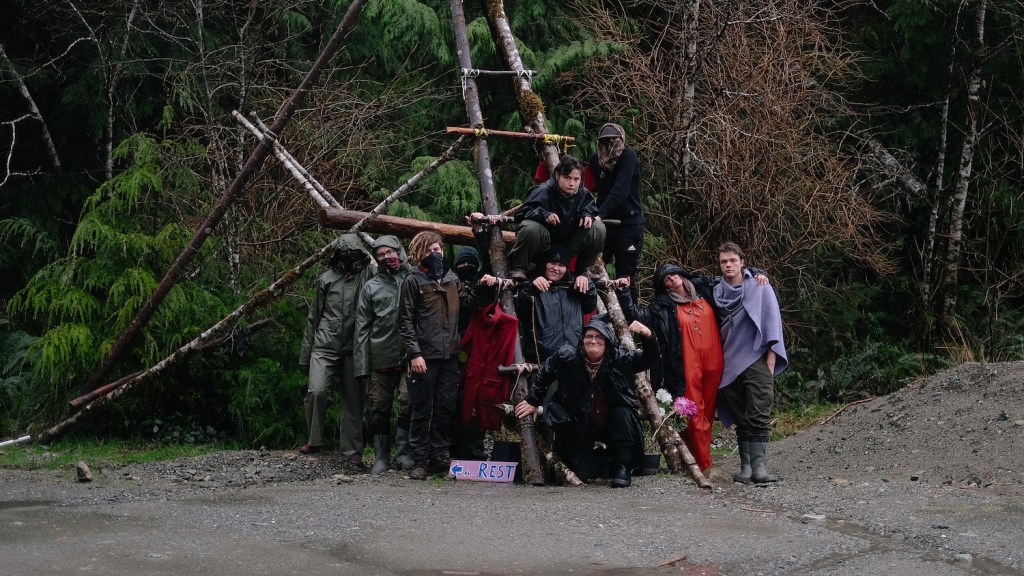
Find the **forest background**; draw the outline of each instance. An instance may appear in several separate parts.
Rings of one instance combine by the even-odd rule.
[[[618,121],[641,156],[648,238],[641,273],[642,295],[650,296],[650,274],[666,260],[714,274],[717,244],[732,239],[747,249],[748,263],[768,270],[783,305],[791,370],[778,380],[780,411],[888,393],[917,375],[967,360],[999,361],[1024,358],[1024,121],[1024,9],[1017,0],[765,1],[505,0],[504,8],[552,133],[576,137],[573,154],[588,159],[601,123]],[[256,141],[231,116],[232,109],[269,121],[298,84],[350,5],[343,0],[6,0],[0,14],[0,438],[38,429],[67,416],[73,398],[240,170]],[[369,209],[453,143],[444,127],[467,125],[448,1],[370,0],[342,49],[283,133],[280,140],[347,209]],[[105,408],[88,427],[108,435],[194,441],[225,437],[247,445],[288,446],[300,440],[306,375],[296,364],[315,268],[282,298],[246,317],[227,342],[174,367]],[[319,207],[272,157],[250,182],[107,380],[151,366],[203,331],[339,233],[318,226]],[[389,213],[455,224],[481,204],[471,151],[436,170]],[[517,205],[531,185],[539,154],[527,141],[490,139],[490,152],[501,210]],[[479,78],[487,128],[520,131],[523,126],[508,78]],[[505,69],[485,17],[490,2],[465,2],[473,64],[480,69]]]

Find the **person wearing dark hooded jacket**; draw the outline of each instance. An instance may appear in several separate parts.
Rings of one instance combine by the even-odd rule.
[[[355,378],[354,361],[355,327],[354,314],[363,286],[374,273],[369,257],[356,234],[346,233],[337,238],[329,263],[329,269],[318,277],[312,305],[309,310],[299,361],[300,365],[308,368],[309,385],[304,402],[308,441],[298,450],[306,455],[321,452],[323,444],[323,429],[328,409],[334,402],[327,392],[330,383],[336,378],[340,379],[341,420],[340,433],[340,449],[351,465],[362,466],[363,440],[362,431],[363,413],[366,396],[365,384]]]
[[[396,451],[395,459],[397,466],[407,471],[412,468],[413,462],[408,449],[409,423],[409,399],[407,387],[404,354],[398,329],[398,309],[400,288],[410,269],[405,251],[397,237],[385,234],[376,240],[373,247],[373,255],[378,263],[378,273],[364,287],[356,309],[355,332],[356,343],[355,358],[355,375],[369,383],[368,396],[371,406],[369,429],[373,435],[375,459],[371,473],[382,474],[390,468],[391,443],[394,436]],[[399,405],[395,435],[391,433],[393,405],[397,395]]]
[[[531,282],[520,286],[515,297],[516,312],[520,320],[520,330],[523,347],[523,356],[526,362],[540,364],[566,344],[573,345],[579,342],[583,327],[584,316],[596,309],[597,295],[595,286],[586,276],[573,274],[567,271],[572,254],[566,247],[553,243],[545,255],[542,271]]]
[[[603,253],[603,259],[606,265],[614,262],[616,278],[634,278],[644,243],[644,225],[640,189],[641,172],[639,159],[636,150],[625,145],[626,132],[619,124],[605,123],[598,132],[598,151],[590,157],[589,168],[596,185],[597,203],[600,218],[619,220],[620,225],[608,227]]]
[[[630,486],[632,469],[642,458],[643,438],[638,412],[638,403],[632,376],[650,368],[659,361],[659,346],[650,329],[636,321],[628,328],[644,340],[644,348],[632,350],[618,346],[612,328],[600,319],[592,319],[585,327],[581,341],[577,346],[566,345],[542,364],[525,399],[516,406],[515,415],[520,418],[536,414],[543,403],[551,385],[557,381],[558,387],[550,400],[563,408],[571,418],[561,429],[555,430],[555,449],[569,467],[584,480],[602,476],[602,470],[596,469],[592,460],[595,441],[604,441],[610,448],[612,465],[611,484],[613,488]]]
[[[527,280],[527,270],[533,266],[535,258],[539,256],[553,243],[563,244],[577,256],[576,271],[584,272],[594,264],[604,247],[606,232],[604,224],[595,218],[599,212],[593,198],[582,184],[582,162],[569,155],[563,155],[550,180],[531,189],[526,199],[514,216],[518,224],[515,244],[508,254],[508,264],[512,270],[511,277],[520,281]]]
[[[443,259],[443,240],[437,232],[427,231],[416,235],[410,243],[410,262],[415,266],[402,284],[399,303],[399,331],[409,371],[408,383],[411,413],[409,443],[414,465],[409,478],[424,481],[430,473],[447,473],[450,464],[451,426],[456,413],[459,378],[458,354],[460,350],[459,323],[460,301],[460,283],[455,273],[445,267]]]

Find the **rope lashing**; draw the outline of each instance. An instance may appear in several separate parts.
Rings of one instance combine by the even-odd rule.
[[[487,138],[489,134],[486,128],[474,128],[474,136],[477,138]]]
[[[461,68],[461,84],[462,90],[463,100],[466,100],[467,83],[469,78],[477,78],[480,74],[480,69]]]
[[[543,134],[543,143],[546,145],[553,145],[557,147],[561,142],[563,153],[568,153],[570,146],[566,137],[556,134],[545,133],[547,134]]]
[[[537,365],[529,363],[518,363],[511,366],[516,369],[518,375],[525,373],[529,374],[533,372],[537,367]]]
[[[278,140],[278,136],[268,128],[263,131],[263,137],[260,143],[272,149],[274,145]]]

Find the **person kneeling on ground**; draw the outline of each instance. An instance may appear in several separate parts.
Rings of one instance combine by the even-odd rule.
[[[585,328],[580,344],[576,347],[565,345],[542,365],[525,399],[516,406],[515,415],[520,418],[536,414],[553,382],[559,382],[550,404],[557,403],[569,415],[569,421],[555,429],[555,449],[569,467],[583,479],[601,476],[601,470],[595,470],[592,462],[594,442],[603,441],[610,447],[612,464],[611,488],[631,486],[631,470],[642,458],[643,435],[638,415],[638,401],[631,376],[655,365],[660,359],[659,346],[650,329],[637,321],[629,325],[632,332],[643,338],[643,349],[617,348],[612,327],[598,319],[592,319]]]

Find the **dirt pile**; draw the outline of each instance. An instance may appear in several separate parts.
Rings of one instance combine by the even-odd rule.
[[[850,406],[823,424],[803,431],[775,445],[771,459],[773,468],[789,479],[835,477],[850,480],[899,480],[960,486],[996,487],[1024,485],[1024,362],[991,364],[969,363],[917,381],[890,395]]]

